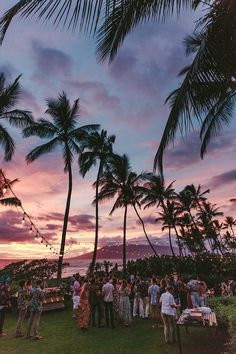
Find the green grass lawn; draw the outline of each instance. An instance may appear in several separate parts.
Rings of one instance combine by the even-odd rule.
[[[118,325],[115,329],[99,328],[95,328],[91,327],[87,332],[81,332],[78,325],[77,321],[72,319],[70,308],[61,311],[44,313],[41,320],[40,329],[40,333],[44,338],[39,341],[35,341],[23,338],[14,338],[14,333],[17,316],[13,313],[7,314],[4,329],[8,336],[0,338],[0,354],[114,354],[178,354],[178,344],[168,345],[164,344],[163,329],[161,328],[152,329],[150,320],[135,319],[130,328],[124,328]],[[188,335],[185,332],[185,328],[181,328],[181,336],[184,354],[217,354],[225,351],[223,349],[224,335],[220,332],[216,335],[215,330],[200,328],[191,328]]]

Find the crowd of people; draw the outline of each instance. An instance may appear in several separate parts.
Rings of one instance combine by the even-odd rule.
[[[206,302],[208,294],[207,286],[205,282],[194,277],[190,277],[186,283],[181,276],[175,272],[171,275],[167,275],[162,279],[154,274],[151,279],[145,280],[139,275],[131,275],[128,281],[124,279],[122,280],[112,277],[101,278],[94,276],[90,278],[80,277],[78,274],[74,276],[72,288],[73,296],[73,318],[78,319],[81,330],[84,331],[88,329],[89,325],[101,327],[105,326],[114,329],[116,325],[121,324],[125,326],[129,326],[135,316],[144,319],[151,319],[152,327],[164,327],[165,340],[167,344],[175,341],[174,330],[174,325],[177,314],[182,312],[185,308],[202,307],[206,306]]]
[[[207,306],[207,300],[208,296],[217,295],[235,295],[236,291],[236,285],[234,281],[228,280],[217,285],[214,289],[208,290],[206,282],[196,277],[190,277],[187,281],[182,279],[182,276],[174,272],[170,275],[166,274],[162,279],[158,276],[154,275],[149,279],[144,279],[139,275],[132,275],[128,279],[119,279],[111,275],[106,277],[99,277],[95,275],[90,277],[82,277],[78,274],[74,275],[71,282],[71,291],[73,303],[73,318],[77,320],[81,330],[86,331],[91,326],[100,328],[105,326],[112,329],[119,325],[127,327],[131,325],[133,318],[138,317],[141,319],[149,319],[151,328],[164,327],[165,343],[173,343],[175,340],[175,321],[178,315],[186,308],[195,308]],[[45,285],[40,279],[33,286],[31,281],[27,281],[21,280],[17,294],[18,317],[16,325],[15,337],[23,337],[30,338],[34,340],[43,339],[39,334],[39,327],[45,295],[44,289]],[[6,308],[11,306],[10,297],[11,293],[10,284],[10,280],[6,277],[0,277],[0,337],[6,336],[3,330]],[[23,333],[23,323],[28,310],[30,310],[30,316],[27,325],[27,332]]]
[[[19,283],[19,288],[17,293],[17,297],[18,319],[16,324],[15,337],[24,337],[24,336],[28,339],[38,340],[43,338],[39,334],[39,327],[43,306],[44,293],[42,280],[37,280],[34,287],[29,279],[29,281],[21,280]],[[5,314],[6,308],[11,307],[10,294],[11,296],[10,279],[4,276],[0,278],[0,337],[7,335],[3,332],[3,328],[5,319]],[[26,334],[23,333],[22,328],[25,317],[28,310],[30,310],[30,315],[28,323],[27,330]]]

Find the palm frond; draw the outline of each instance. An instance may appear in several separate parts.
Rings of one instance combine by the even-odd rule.
[[[190,0],[131,0],[127,1],[114,1],[113,7],[112,11],[108,11],[109,16],[105,17],[104,22],[98,31],[97,48],[97,57],[99,61],[103,61],[107,59],[111,62],[114,58],[119,48],[130,31],[140,24],[153,20],[158,21],[164,21],[169,16],[175,13],[179,14],[180,10],[185,8],[190,8],[192,4]]]
[[[38,121],[31,123],[30,126],[27,127],[23,129],[23,137],[37,136],[41,138],[51,138],[57,134],[58,136],[60,133],[60,132],[58,128],[52,123],[49,120],[41,118],[42,119],[38,119]]]
[[[206,151],[208,145],[211,139],[216,136],[222,131],[224,126],[228,126],[232,118],[235,102],[236,96],[236,92],[231,92],[225,95],[223,99],[216,103],[208,113],[203,122],[201,129],[200,136],[202,140],[201,148],[200,152],[202,159]]]
[[[35,16],[39,19],[50,21],[57,27],[60,23],[64,27],[74,30],[79,26],[80,30],[86,32],[90,31],[91,32],[96,30],[97,24],[102,14],[103,4],[105,7],[105,13],[109,8],[109,3],[112,4],[113,0],[108,1],[102,0],[26,0],[20,0],[6,12],[4,14],[0,20],[0,39],[3,40],[8,29],[13,19],[17,16],[24,18]]]
[[[17,109],[14,110],[5,112],[0,116],[0,120],[3,119],[8,120],[11,125],[16,127],[23,128],[29,126],[33,121],[33,117],[30,111],[26,111]]]
[[[52,140],[44,144],[39,146],[34,149],[28,154],[27,153],[26,159],[27,163],[30,163],[34,161],[40,157],[40,156],[53,151],[60,142],[58,138],[59,137],[57,137]]]
[[[0,145],[3,147],[4,151],[4,160],[7,161],[11,160],[13,153],[14,155],[15,148],[15,144],[13,140],[5,128],[1,125],[0,126]]]
[[[0,199],[0,204],[6,206],[20,206],[21,204],[20,200],[17,198],[2,198],[4,199]]]
[[[235,30],[236,16],[234,9],[234,2],[227,2],[222,1],[212,9],[202,20],[202,27],[200,35],[194,36],[198,44],[192,42],[189,48],[193,51],[198,48],[192,63],[188,70],[184,70],[185,77],[181,86],[170,95],[167,100],[170,102],[171,109],[161,141],[154,160],[154,169],[158,167],[161,173],[163,173],[163,157],[164,151],[170,142],[174,141],[177,132],[179,129],[182,134],[194,126],[193,121],[195,118],[201,125],[203,117],[207,115],[212,116],[212,111],[217,107],[221,107],[222,96],[222,92],[227,92],[232,86],[232,77],[234,77],[234,70],[236,57],[233,48],[235,48],[235,37],[233,34]]]

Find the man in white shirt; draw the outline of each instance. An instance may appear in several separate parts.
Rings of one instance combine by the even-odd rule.
[[[113,295],[114,287],[112,283],[112,280],[109,280],[109,278],[107,278],[105,283],[102,288],[102,291],[104,299],[105,314],[106,320],[106,326],[109,327],[110,322],[111,324],[111,328],[115,328],[114,325],[113,305]]]
[[[172,294],[173,289],[170,285],[166,287],[166,292],[162,294],[160,298],[161,310],[161,314],[164,326],[164,330],[165,342],[169,344],[169,343],[173,343],[175,340],[175,334],[174,336],[175,328],[175,324],[176,308],[179,306],[175,304],[174,298]]]

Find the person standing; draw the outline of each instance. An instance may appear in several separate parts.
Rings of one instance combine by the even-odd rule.
[[[123,280],[119,289],[119,315],[121,322],[122,323],[126,326],[128,326],[131,322],[131,317],[130,300],[129,298],[130,292],[129,288],[128,288],[126,280]]]
[[[113,308],[114,316],[115,320],[118,320],[119,318],[119,287],[117,278],[114,278],[112,283],[114,287],[113,294]]]
[[[92,325],[95,326],[96,326],[95,319],[96,310],[97,310],[98,316],[98,327],[102,327],[101,323],[102,313],[102,303],[103,299],[102,294],[102,283],[100,283],[98,278],[93,279],[92,277],[91,282],[89,289],[89,301],[91,308],[91,313]]]
[[[86,330],[88,329],[90,313],[89,298],[89,283],[86,281],[85,281],[81,289],[80,298],[80,302],[81,312],[79,317],[79,321],[80,329],[82,330]]]
[[[22,327],[23,323],[27,310],[28,305],[28,301],[29,293],[26,287],[26,283],[25,280],[21,280],[19,283],[19,287],[17,299],[17,303],[18,313],[19,311],[18,319],[16,327],[15,337],[23,337],[24,335],[22,332]]]
[[[10,298],[9,296],[10,292],[10,288],[8,284],[7,283],[7,277],[2,276],[0,279],[0,337],[2,337],[6,335],[3,331],[3,329],[5,318],[5,313],[6,307],[10,307]]]
[[[157,284],[157,282],[156,278],[153,278],[152,281],[152,285],[148,288],[149,300],[151,310],[152,322],[152,327],[155,328],[155,323],[157,322],[158,316],[158,310],[159,298],[160,288]]]
[[[104,299],[105,315],[106,321],[106,325],[108,328],[111,323],[111,328],[115,328],[114,324],[113,305],[113,299],[114,301],[113,295],[114,287],[112,283],[112,280],[109,280],[109,278],[107,278],[105,283],[102,288],[102,291]]]
[[[79,315],[78,312],[80,304],[80,290],[81,288],[79,280],[80,279],[79,275],[75,275],[75,279],[72,290],[73,290],[72,301],[73,299],[73,317],[74,319],[78,319]]]
[[[37,279],[36,283],[36,287],[32,288],[32,289],[29,296],[30,300],[30,308],[31,312],[30,316],[26,338],[30,338],[36,340],[42,339],[43,337],[39,335],[39,326],[42,312],[43,308],[42,303],[45,296],[44,292],[42,289],[42,281]]]
[[[192,276],[188,282],[187,285],[187,289],[190,295],[191,301],[193,307],[196,308],[200,306],[199,288],[199,281]]]
[[[166,287],[166,292],[162,294],[160,298],[161,310],[161,314],[163,322],[164,327],[164,331],[165,341],[168,344],[173,343],[175,340],[175,324],[176,308],[180,305],[176,305],[172,293],[173,289],[170,285]]]

